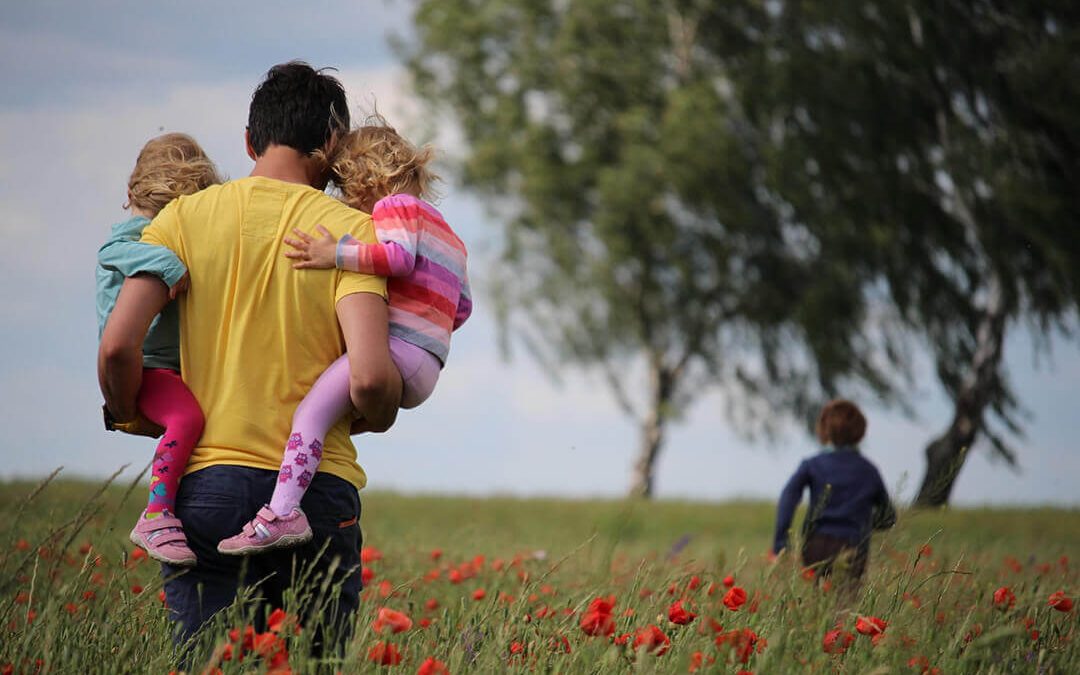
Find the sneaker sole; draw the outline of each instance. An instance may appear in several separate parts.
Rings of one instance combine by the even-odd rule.
[[[129,539],[133,544],[146,552],[149,557],[159,562],[184,567],[194,567],[197,563],[197,557],[174,559],[164,555],[152,549],[146,547],[134,532],[129,534]]]
[[[283,548],[290,548],[301,544],[306,543],[312,539],[313,533],[309,530],[308,532],[297,535],[284,535],[272,543],[260,545],[250,545],[242,548],[229,550],[218,547],[218,552],[224,555],[243,556]]]

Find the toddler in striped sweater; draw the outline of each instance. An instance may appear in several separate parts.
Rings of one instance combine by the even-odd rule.
[[[420,198],[429,195],[436,176],[427,168],[435,153],[429,145],[418,149],[387,125],[363,126],[347,134],[328,159],[334,179],[348,205],[372,214],[377,243],[365,244],[346,235],[339,242],[322,226],[316,238],[294,229],[295,237],[284,240],[294,249],[284,255],[297,260],[296,269],[339,269],[388,277],[390,354],[403,379],[401,408],[414,408],[430,397],[449,352],[451,333],[462,325],[472,313],[472,302],[466,271],[466,247],[437,210]],[[242,555],[300,544],[312,538],[311,530],[299,504],[321,461],[323,440],[330,427],[351,409],[348,357],[344,354],[323,373],[297,408],[272,499],[240,533],[219,543],[218,550],[223,554]]]

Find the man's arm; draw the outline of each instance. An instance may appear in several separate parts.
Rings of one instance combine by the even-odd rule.
[[[114,308],[105,327],[99,348],[98,363],[99,384],[108,409],[116,421],[123,423],[134,419],[137,413],[136,398],[141,383],[142,367],[142,346],[147,332],[153,320],[167,304],[169,289],[161,279],[153,275],[141,274],[125,280]]]
[[[335,308],[347,348],[350,371],[350,395],[357,412],[365,419],[365,430],[379,432],[385,431],[393,425],[400,404],[402,383],[400,374],[390,358],[387,303],[379,294],[362,292],[347,295],[339,300]]]

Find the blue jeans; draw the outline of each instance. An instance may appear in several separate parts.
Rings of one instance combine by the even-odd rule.
[[[333,623],[335,636],[343,642],[347,638],[352,616],[358,607],[361,587],[360,548],[361,544],[359,495],[355,487],[341,478],[322,472],[316,473],[301,503],[315,536],[306,545],[245,557],[220,555],[216,548],[219,541],[239,532],[271,498],[278,471],[217,464],[186,476],[181,480],[175,510],[182,521],[189,545],[199,559],[195,568],[181,568],[162,564],[162,575],[166,578],[182,573],[165,583],[166,598],[173,620],[179,624],[178,641],[186,640],[215,614],[232,603],[240,587],[257,585],[261,599],[271,607],[282,607],[284,594],[301,568],[314,571],[320,582],[336,561],[329,589],[341,584],[335,597],[322,599],[328,606],[317,610],[323,623]],[[302,626],[314,623],[305,620],[310,604],[299,611]],[[256,626],[263,618],[257,613]]]

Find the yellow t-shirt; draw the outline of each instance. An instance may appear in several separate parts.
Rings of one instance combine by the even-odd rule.
[[[251,176],[174,200],[144,229],[141,241],[170,248],[189,267],[191,290],[179,297],[181,374],[202,407],[206,420],[205,430],[187,465],[186,474],[214,465],[239,465],[277,470],[280,465],[295,409],[318,377],[345,349],[335,311],[337,301],[351,293],[368,292],[386,297],[385,278],[331,270],[294,270],[283,252],[283,239],[294,227],[312,234],[320,223],[338,238],[347,233],[365,242],[376,242],[370,215],[350,208],[312,187]],[[367,481],[348,433],[349,420],[343,418],[327,433],[320,469],[362,487]]]

